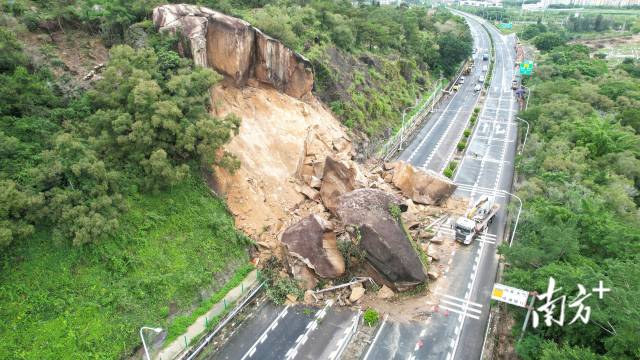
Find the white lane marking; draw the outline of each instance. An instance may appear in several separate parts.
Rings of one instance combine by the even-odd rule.
[[[357,314],[352,318],[351,324],[344,332],[345,336],[338,341],[336,348],[333,352],[329,355],[328,360],[334,360],[340,358],[348,343],[353,335],[357,330],[357,326],[362,312],[359,310]],[[385,319],[386,321],[386,314]]]
[[[367,360],[369,356],[385,325],[389,314],[385,314],[383,321],[368,349],[364,357],[363,356],[363,360]]]
[[[455,307],[457,312],[458,311],[463,311],[459,309],[456,308],[463,308],[463,310],[465,306],[466,305],[457,303],[442,299],[440,302],[446,304],[444,305],[440,304],[440,308],[441,307],[449,309],[451,308],[449,306]],[[482,311],[474,308],[468,308],[468,311],[480,314],[482,313]]]
[[[300,347],[305,344],[309,337],[309,334],[315,330],[318,326],[318,321],[322,319],[326,315],[328,308],[333,305],[333,300],[328,300],[323,308],[319,311],[315,315],[313,320],[307,325],[305,333],[298,337],[293,348],[288,351],[285,357],[285,360],[292,360],[297,354]]]
[[[444,110],[446,111],[442,112],[434,124],[421,141],[411,154],[407,160],[409,164],[413,158],[416,154],[422,147],[433,131],[440,123],[443,117],[445,112],[447,111],[453,102],[455,98],[460,92],[456,92],[453,97],[449,100],[449,102]]]
[[[288,313],[289,305],[287,305],[279,314],[261,335],[256,342],[255,342],[247,353],[240,359],[243,360],[253,356],[256,351],[257,346],[265,341],[268,336],[268,332],[275,328],[274,324],[277,325],[279,319],[283,318]]]
[[[446,294],[440,294],[444,297],[457,301],[464,303],[466,303],[472,306],[479,307],[477,308],[482,308],[483,306],[482,304],[468,300],[466,297],[464,299]]]

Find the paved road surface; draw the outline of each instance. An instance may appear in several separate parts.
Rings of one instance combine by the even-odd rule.
[[[490,294],[495,278],[498,261],[496,246],[505,238],[504,229],[506,221],[505,211],[500,211],[486,233],[480,239],[467,246],[457,244],[450,263],[439,288],[432,289],[439,297],[439,304],[432,309],[433,314],[427,321],[408,324],[387,324],[366,359],[480,359],[485,331],[487,326]],[[516,112],[516,103],[511,87],[514,59],[514,38],[504,37],[492,26],[487,26],[493,37],[496,51],[495,66],[489,90],[474,133],[471,138],[466,156],[459,165],[454,181],[461,184],[456,194],[474,199],[484,194],[496,195],[501,207],[506,208],[508,199],[497,190],[510,190],[513,174],[513,162],[515,154],[517,127],[513,119]],[[448,163],[462,134],[476,100],[468,88],[476,83],[470,80],[478,75],[484,61],[478,60],[473,75],[468,77],[465,86],[442,109],[441,107],[399,158],[441,173]],[[490,48],[488,37],[477,17],[465,16],[470,25],[480,55]],[[441,231],[452,235],[452,229],[444,227]]]
[[[305,359],[334,359],[338,354],[338,349],[346,341],[347,335],[355,319],[359,319],[358,314],[350,309],[334,307],[332,302],[326,303],[324,307],[316,307],[300,305],[292,306],[279,306],[267,301],[263,301],[244,322],[227,342],[216,352],[206,357],[208,359],[234,360]]]
[[[470,75],[466,76],[464,83],[456,93],[448,95],[449,99],[441,104],[434,112],[430,119],[404,151],[400,154],[399,159],[410,162],[414,166],[430,169],[441,173],[449,162],[463,134],[473,110],[476,106],[480,92],[474,92],[474,87],[478,84],[482,84],[478,80],[480,76],[486,76],[482,66],[489,66],[489,61],[482,61],[482,54],[490,52],[490,41],[485,30],[477,22],[469,22],[470,27],[474,40],[474,46],[477,50],[475,64]]]

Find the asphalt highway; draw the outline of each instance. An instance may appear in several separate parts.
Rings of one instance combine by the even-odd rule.
[[[470,75],[466,76],[464,82],[456,93],[444,95],[448,98],[433,112],[430,119],[399,156],[400,160],[408,161],[415,166],[433,170],[437,172],[442,172],[452,157],[467,125],[473,110],[476,106],[480,93],[474,91],[474,86],[483,84],[478,81],[481,76],[486,76],[482,66],[489,66],[489,61],[482,61],[482,54],[490,52],[490,40],[485,30],[477,22],[469,22],[470,29],[474,39],[474,46],[477,50],[474,56],[475,64]]]
[[[513,164],[516,149],[517,127],[514,119],[517,104],[511,86],[514,61],[514,38],[501,35],[492,25],[486,24],[494,40],[495,52],[495,65],[489,89],[465,155],[458,167],[454,180],[459,185],[456,195],[475,200],[484,195],[494,196],[502,208],[483,236],[469,245],[457,244],[451,254],[451,260],[446,266],[440,286],[432,289],[438,300],[436,305],[425,304],[433,314],[425,321],[406,324],[388,322],[382,329],[378,338],[371,346],[365,359],[480,359],[489,316],[489,301],[498,266],[497,246],[505,240],[506,208],[510,197],[500,190],[508,191],[511,187],[514,169]],[[476,57],[480,56],[472,75],[468,76],[463,87],[440,107],[399,157],[417,166],[441,173],[451,159],[477,101],[477,96],[472,90],[478,76],[483,75],[481,67],[489,62],[481,61],[483,52],[489,52],[490,44],[487,34],[480,24],[483,19],[463,14],[471,28],[478,51]],[[439,231],[453,238],[453,231],[448,223]]]
[[[277,359],[281,360],[304,359],[336,359],[348,339],[348,334],[354,322],[359,320],[359,314],[350,309],[333,306],[333,302],[328,302],[322,307],[316,307],[300,305],[290,306],[279,306],[267,301],[262,301],[249,315],[233,335],[214,353],[204,358],[210,359],[231,360],[262,360]]]

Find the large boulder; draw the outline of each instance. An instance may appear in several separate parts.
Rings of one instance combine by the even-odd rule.
[[[356,227],[360,238],[360,246],[366,251],[367,261],[396,289],[403,289],[417,285],[426,281],[424,267],[412,245],[406,233],[400,220],[392,215],[392,209],[393,204],[402,211],[407,207],[398,197],[377,189],[357,189],[340,197],[337,213],[339,217],[345,225],[352,225]]]
[[[331,224],[317,215],[313,214],[302,219],[285,230],[281,237],[281,241],[284,245],[287,255],[295,260],[303,262],[306,266],[314,271],[319,277],[326,278],[335,278],[344,274],[345,268],[345,262],[340,252],[337,247],[336,236]],[[296,261],[289,261],[292,263]]]
[[[266,83],[291,96],[299,98],[311,92],[314,77],[311,63],[301,55],[284,46],[281,42],[266,35],[245,21],[201,6],[182,4],[170,4],[157,7],[153,10],[153,22],[161,32],[169,32],[180,36],[179,50],[182,55],[192,57],[196,64],[210,67],[234,80],[237,86],[244,86],[249,78],[254,78],[261,82]]]
[[[415,168],[411,164],[400,161],[394,166],[394,171],[392,181],[395,186],[402,191],[403,195],[413,200],[414,202],[427,205],[438,205],[449,198],[453,193],[457,187],[450,179],[430,170],[423,170]]]
[[[358,166],[354,162],[347,160],[338,160],[331,156],[327,156],[324,163],[322,180],[322,184],[320,190],[320,196],[325,207],[333,213],[335,213],[338,203],[339,197],[355,189],[365,187],[367,183],[366,179],[359,170]]]

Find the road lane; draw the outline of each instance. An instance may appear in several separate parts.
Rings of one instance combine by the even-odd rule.
[[[458,91],[450,95],[445,95],[449,98],[430,114],[430,119],[414,138],[404,151],[400,154],[399,159],[406,161],[415,166],[433,170],[437,172],[442,172],[449,162],[463,134],[473,110],[476,106],[479,94],[473,91],[479,77],[484,74],[482,66],[487,65],[489,61],[482,61],[482,54],[490,50],[490,41],[484,29],[477,23],[470,23],[471,32],[474,36],[474,46],[477,50],[475,64],[470,75],[466,76],[465,82]]]
[[[401,324],[388,322],[387,338],[372,347],[373,359],[391,358],[416,359],[479,359],[489,314],[490,292],[494,282],[498,263],[496,249],[503,239],[507,213],[503,209],[497,215],[485,236],[467,246],[456,244],[445,282],[440,282],[439,288],[432,289],[440,298],[429,319],[421,323]],[[495,44],[495,67],[483,108],[478,116],[478,123],[470,139],[467,152],[459,166],[455,181],[464,185],[457,190],[457,195],[475,199],[484,194],[494,194],[502,208],[506,209],[508,198],[497,191],[510,189],[513,175],[517,128],[513,118],[516,112],[516,103],[511,88],[513,69],[513,40],[500,35],[491,25],[487,25]],[[460,113],[472,110],[475,105],[455,97],[429,127],[425,127],[400,157],[418,166],[422,164],[435,171],[441,171],[449,160],[449,149],[457,144],[460,128],[450,122],[463,124]],[[475,17],[465,16],[472,29],[482,28],[479,23],[484,21]],[[451,235],[452,230],[442,228]],[[490,189],[481,191],[480,187]]]

